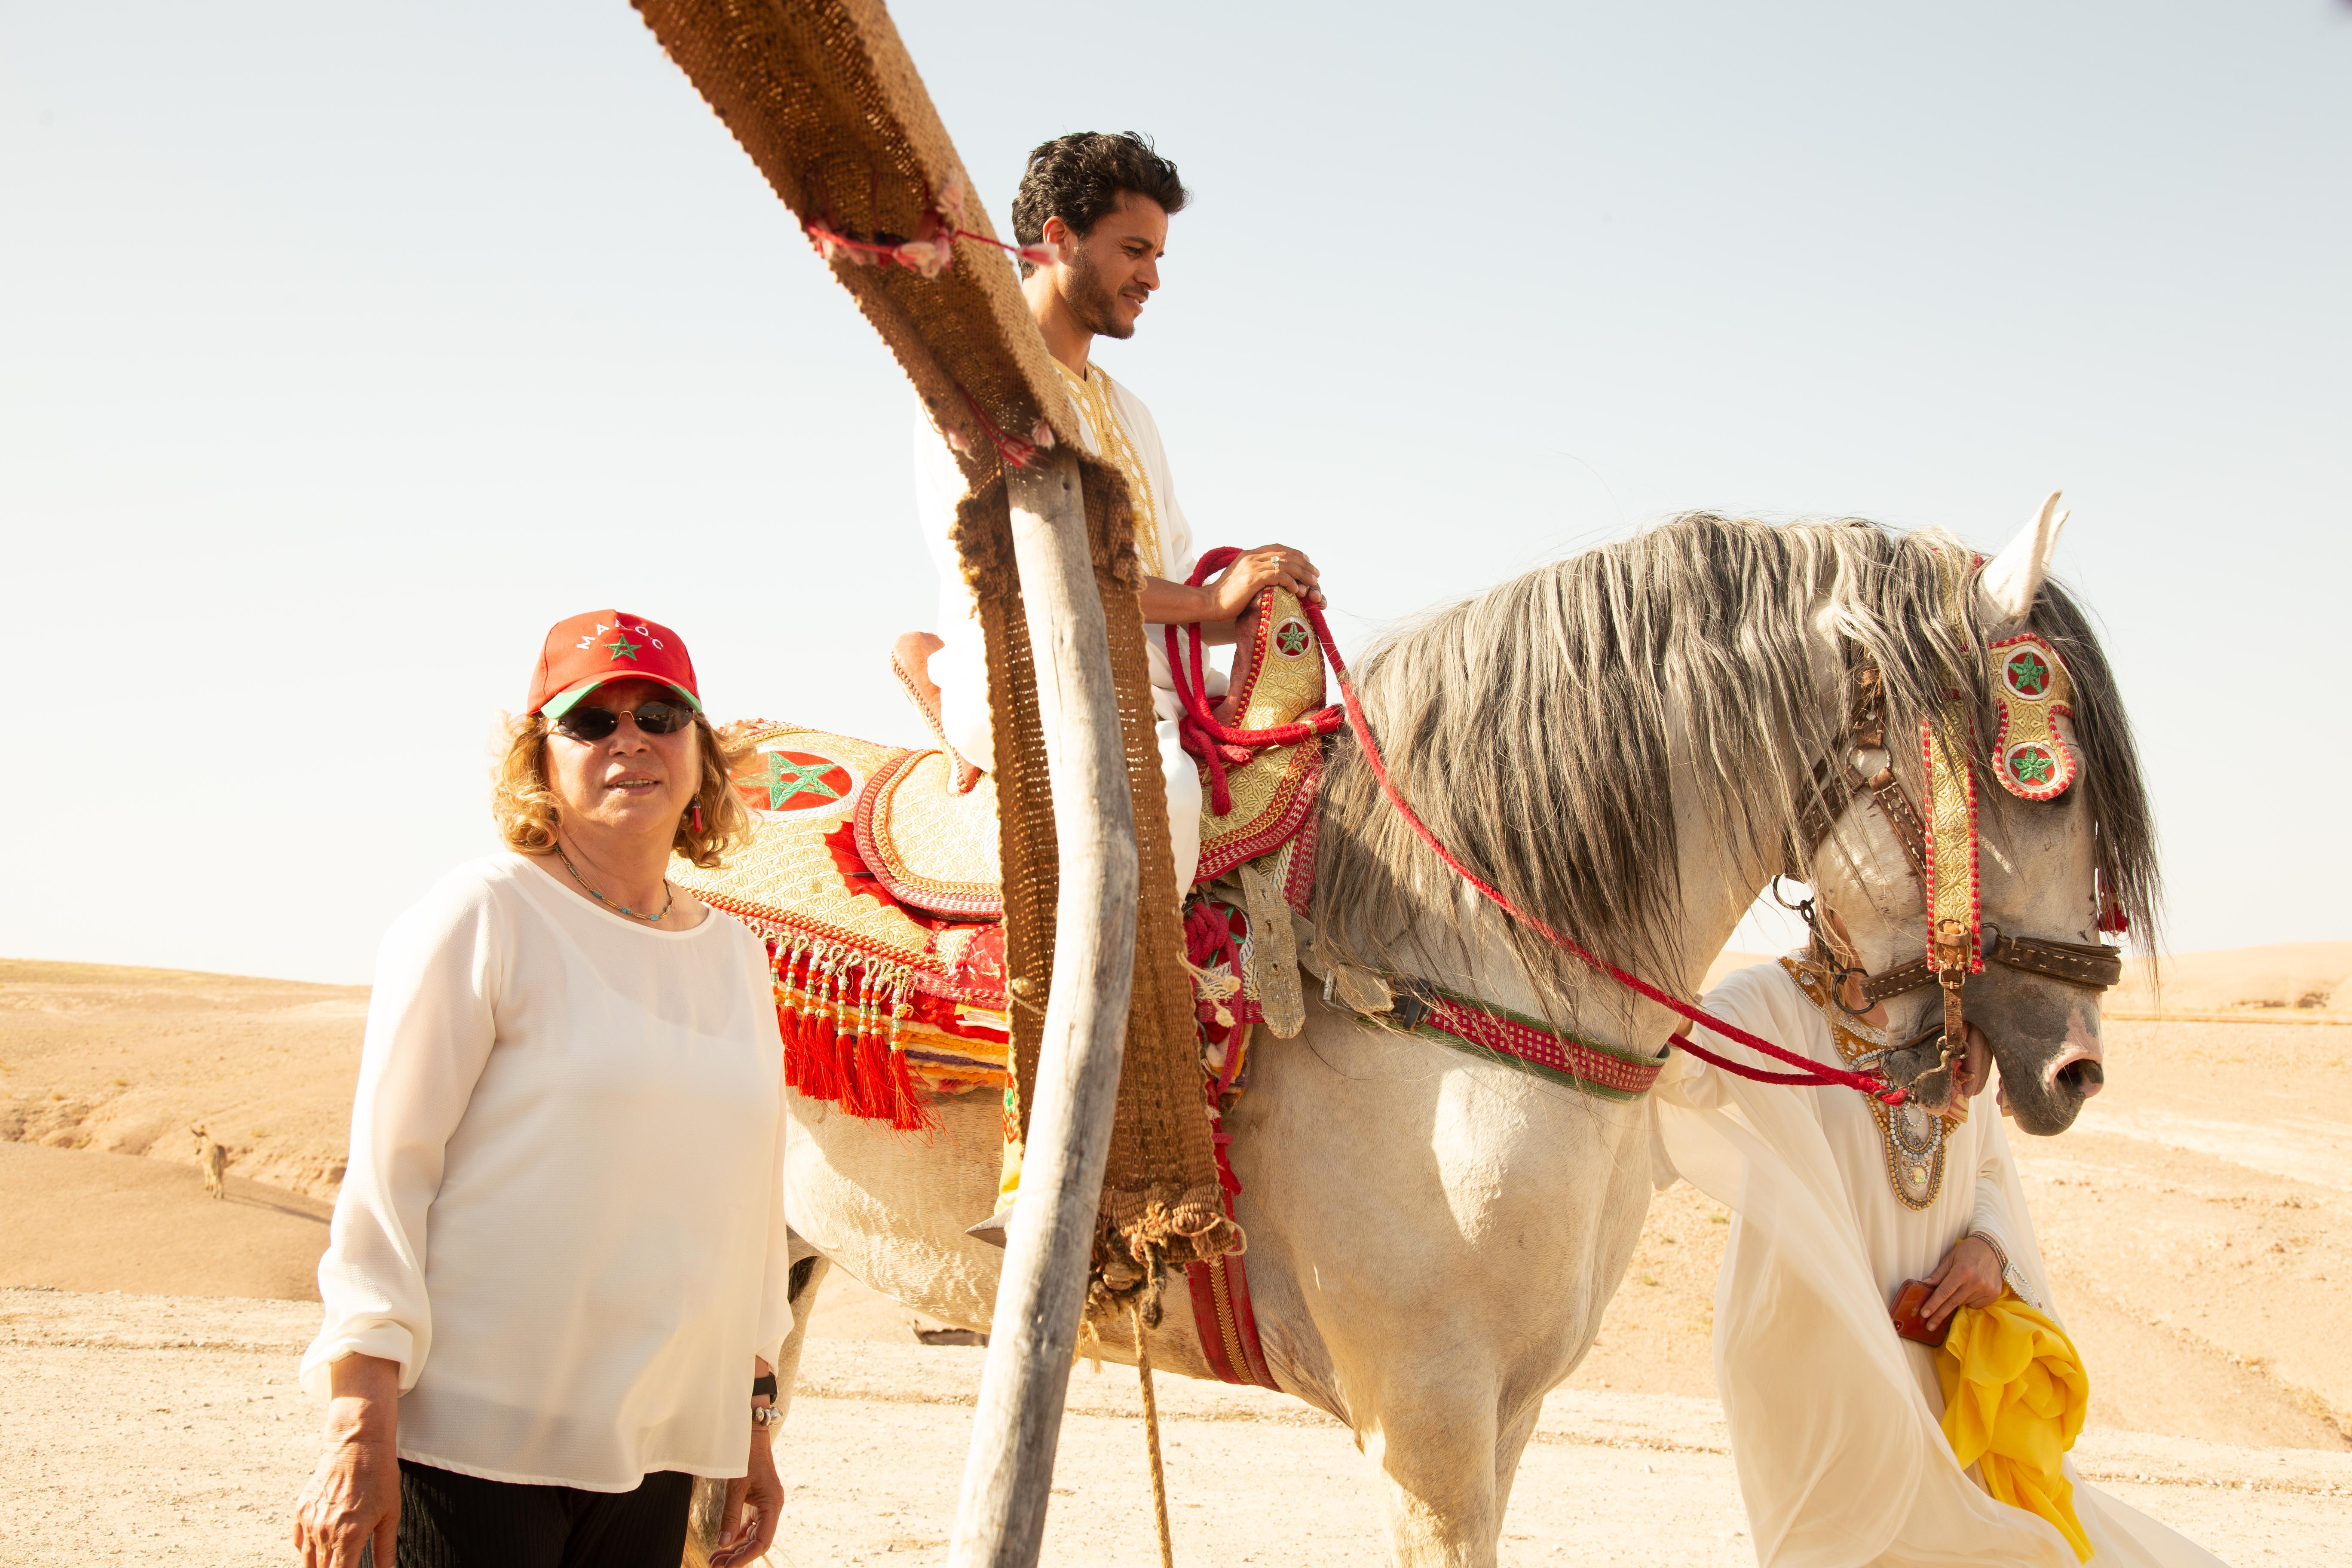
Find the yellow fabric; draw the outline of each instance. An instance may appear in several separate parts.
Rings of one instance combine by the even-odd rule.
[[[1936,1363],[1946,1407],[1941,1426],[1962,1467],[1976,1465],[1990,1495],[2042,1518],[2059,1530],[2080,1561],[2088,1561],[2094,1551],[2074,1508],[2072,1486],[2062,1462],[2082,1428],[2087,1404],[2088,1378],[2071,1340],[2051,1319],[2008,1290],[1989,1307],[1958,1309]]]

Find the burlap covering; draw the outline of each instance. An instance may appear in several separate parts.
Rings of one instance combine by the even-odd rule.
[[[1052,956],[1058,881],[1051,795],[1000,457],[984,423],[1024,437],[1045,419],[1064,448],[1076,451],[1073,415],[1003,251],[958,240],[952,269],[930,279],[905,268],[834,261],[832,268],[898,359],[938,425],[959,448],[971,491],[960,507],[957,541],[965,575],[979,595],[990,671],[1016,1071],[1024,1119],[1033,1094]],[[856,239],[891,244],[919,237],[942,191],[971,184],[886,9],[871,0],[636,0],[646,23],[795,215]],[[1240,1239],[1222,1208],[1202,1089],[1139,607],[1140,582],[1124,487],[1115,470],[1079,455],[1097,583],[1103,595],[1134,806],[1142,893],[1125,1066],[1102,1197],[1090,1310],[1108,1310],[1150,1285],[1159,1268],[1223,1254]],[[992,233],[980,202],[971,201],[964,226]]]

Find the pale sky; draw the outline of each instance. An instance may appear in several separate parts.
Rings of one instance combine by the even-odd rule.
[[[2330,0],[2077,4],[1221,5],[1041,11],[927,0],[897,7],[898,24],[1000,227],[1027,147],[1070,129],[1146,130],[1194,188],[1138,335],[1100,356],[1154,408],[1198,543],[1291,542],[1318,558],[1350,652],[1394,620],[1685,508],[1943,525],[1993,549],[2061,486],[2075,513],[2058,565],[2102,619],[2158,796],[2175,949],[2352,938],[2344,657],[2352,501],[2352,8]],[[0,0],[0,591],[27,711],[0,786],[0,953],[365,982],[383,924],[451,865],[495,847],[485,804],[489,737],[553,619],[611,605],[670,623],[690,641],[712,710],[918,740],[884,658],[896,633],[929,623],[936,586],[911,517],[911,394],[747,160],[620,0],[54,5]]]

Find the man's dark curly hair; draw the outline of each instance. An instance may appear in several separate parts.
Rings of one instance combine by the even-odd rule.
[[[1131,191],[1150,198],[1171,216],[1181,211],[1189,197],[1174,164],[1158,153],[1149,137],[1132,132],[1121,133],[1079,132],[1064,135],[1040,144],[1031,153],[1012,208],[1015,237],[1023,245],[1041,244],[1045,219],[1057,216],[1080,238],[1118,205],[1123,193]]]

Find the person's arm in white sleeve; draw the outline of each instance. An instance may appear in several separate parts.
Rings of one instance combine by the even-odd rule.
[[[301,1361],[300,1385],[316,1397],[328,1394],[331,1363],[352,1353],[397,1363],[401,1392],[413,1387],[431,1350],[432,1315],[425,1290],[426,1215],[441,1183],[446,1143],[462,1118],[496,1039],[495,1004],[506,963],[507,931],[499,906],[480,882],[464,879],[448,883],[394,923],[380,950],[354,1103],[348,1166],[318,1275],[325,1323]]]
[[[1988,1241],[1997,1254],[1996,1262],[2004,1282],[2015,1284],[2011,1260],[2021,1252],[2022,1235],[2011,1210],[2007,1194],[2016,1185],[2013,1158],[2002,1124],[1997,1117],[1989,1122],[1981,1134],[1979,1174],[1970,1220],[1969,1234]]]
[[[1700,998],[1700,1010],[1744,1031],[1814,1059],[1822,1058],[1802,998],[1787,990],[1780,966],[1771,963],[1733,972]],[[1694,1109],[1707,1108],[1755,1093],[1776,1098],[1791,1095],[1790,1088],[1741,1079],[1682,1049],[1675,1050],[1659,1082],[1675,1084],[1677,1100]],[[1794,1070],[1790,1065],[1693,1023],[1676,1034],[1675,1045],[1686,1035],[1717,1057],[1778,1074]],[[1799,1091],[1789,1103],[1803,1107],[1818,1120],[1818,1097]]]

